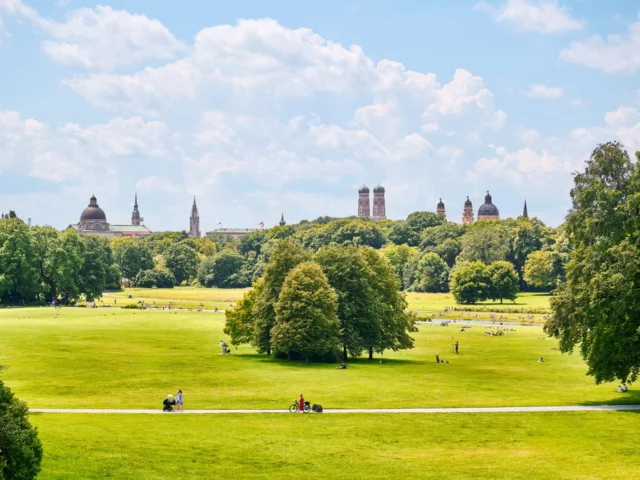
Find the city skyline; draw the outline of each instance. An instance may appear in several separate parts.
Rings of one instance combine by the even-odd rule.
[[[0,211],[14,210],[23,218],[61,228],[78,219],[69,217],[94,192],[111,220],[130,219],[132,191],[145,197],[144,222],[157,231],[185,229],[185,206],[197,195],[203,231],[222,225],[249,227],[278,220],[283,210],[290,224],[324,215],[353,216],[353,191],[365,182],[378,181],[393,193],[385,216],[397,220],[416,210],[432,210],[442,196],[450,219],[457,218],[468,194],[478,205],[488,188],[499,199],[501,219],[520,215],[525,196],[534,215],[552,227],[561,224],[569,207],[572,176],[600,141],[621,140],[632,155],[640,146],[640,63],[634,54],[640,47],[635,31],[640,27],[638,7],[624,1],[598,2],[542,0],[501,0],[446,2],[401,1],[392,7],[374,2],[346,3],[331,0],[312,6],[285,0],[268,4],[250,0],[221,5],[188,3],[177,17],[172,1],[114,0],[102,6],[83,0],[50,3],[8,0],[0,3],[0,70],[12,72],[0,78]]]

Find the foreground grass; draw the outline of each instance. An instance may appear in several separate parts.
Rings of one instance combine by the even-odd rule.
[[[640,454],[637,449],[640,436],[640,414],[624,412],[574,412],[570,413],[409,415],[247,415],[195,416],[169,414],[165,416],[40,414],[30,417],[38,428],[46,451],[41,479],[159,479],[174,478],[189,479],[214,478],[401,479],[631,479],[640,477]]]
[[[480,304],[469,306],[457,305],[451,294],[436,294],[411,292],[407,294],[407,299],[410,309],[418,312],[421,316],[454,319],[489,319],[490,312],[496,312],[496,318],[502,317],[504,321],[521,321],[529,318],[538,322],[543,321],[545,313],[549,312],[549,301],[550,295],[542,293],[521,293],[515,302],[506,302],[502,305],[498,302],[484,302]],[[247,289],[214,289],[181,287],[173,289],[145,289],[137,288],[127,289],[121,292],[111,292],[104,295],[103,302],[98,302],[99,305],[121,306],[131,304],[144,304],[160,307],[170,305],[175,308],[212,310],[216,308],[222,310],[229,308],[239,300]],[[459,311],[445,312],[446,307],[457,307]],[[469,309],[473,311],[463,311],[462,308]],[[531,311],[533,316],[528,316]]]
[[[185,408],[287,408],[301,392],[310,400],[330,408],[557,405],[596,403],[640,403],[640,391],[634,388],[625,394],[616,393],[614,384],[594,385],[579,355],[560,355],[555,340],[541,340],[544,336],[540,327],[520,327],[499,337],[485,336],[485,332],[497,328],[477,325],[461,333],[459,326],[422,325],[415,335],[416,344],[413,350],[388,353],[372,362],[365,359],[350,361],[348,370],[335,370],[335,364],[310,364],[282,361],[257,354],[246,344],[227,356],[220,355],[219,340],[229,340],[222,332],[225,315],[204,312],[144,311],[113,309],[33,308],[0,310],[0,363],[7,366],[2,377],[13,390],[32,407],[141,408],[159,408],[165,395],[181,389],[185,392]],[[454,341],[460,341],[460,355],[453,355]],[[437,353],[450,364],[436,364],[434,358]],[[545,357],[545,363],[536,362],[539,357]]]

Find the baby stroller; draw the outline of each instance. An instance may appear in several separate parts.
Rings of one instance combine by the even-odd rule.
[[[174,407],[175,403],[174,395],[169,394],[163,401],[163,412],[172,412],[173,410],[173,405]]]

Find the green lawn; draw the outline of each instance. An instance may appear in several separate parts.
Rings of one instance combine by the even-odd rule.
[[[616,393],[614,384],[594,385],[579,355],[560,355],[556,340],[541,340],[544,336],[541,327],[521,327],[500,337],[484,336],[492,329],[479,324],[464,332],[456,325],[425,324],[416,335],[416,348],[409,351],[389,352],[384,355],[385,363],[363,359],[351,362],[348,370],[336,370],[335,365],[280,361],[258,355],[247,344],[225,357],[220,355],[219,340],[228,338],[222,334],[224,315],[204,312],[64,308],[60,310],[44,307],[25,309],[7,309],[0,311],[0,363],[8,367],[3,376],[7,384],[33,407],[86,407],[159,408],[165,395],[180,388],[185,391],[185,408],[287,408],[302,391],[309,400],[330,408],[555,405],[598,403],[639,403],[640,391],[634,388],[627,394]],[[460,355],[454,356],[452,344],[460,341]],[[435,364],[435,354],[452,363]],[[537,363],[538,357],[545,357],[545,363]]]
[[[247,415],[194,416],[173,414],[163,416],[121,415],[32,415],[32,422],[38,426],[45,446],[45,457],[41,479],[200,479],[204,478],[325,479],[622,479],[640,478],[640,414],[627,412],[574,412],[568,413],[411,415],[367,414],[345,415]],[[408,390],[405,395],[409,404],[414,395]]]
[[[496,318],[502,316],[503,320],[514,321],[524,320],[532,308],[534,313],[533,320],[538,322],[543,321],[543,317],[549,310],[549,301],[550,295],[543,293],[520,293],[516,302],[490,302],[469,306],[457,306],[459,308],[466,308],[474,311],[458,311],[446,313],[444,308],[456,306],[455,302],[451,294],[436,294],[411,292],[407,294],[409,308],[418,312],[421,316],[456,319],[476,319],[489,319],[489,312],[496,311]],[[241,298],[246,289],[214,289],[181,287],[173,289],[142,289],[134,288],[119,292],[106,293],[103,300],[105,305],[119,306],[144,302],[152,306],[154,301],[157,308],[171,304],[175,308],[197,309],[201,308],[208,309],[218,308],[224,310]],[[102,306],[102,301],[97,303]]]

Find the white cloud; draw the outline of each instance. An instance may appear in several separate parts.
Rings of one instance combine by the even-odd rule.
[[[527,90],[523,93],[531,98],[544,99],[557,99],[563,96],[565,90],[561,87],[552,87],[539,84],[531,84]]]
[[[567,7],[559,4],[557,0],[509,0],[496,7],[484,1],[479,2],[475,8],[481,10],[490,12],[496,22],[510,24],[520,30],[548,34],[556,34],[579,30],[584,27],[584,22],[572,16]]]
[[[591,68],[614,74],[633,74],[640,69],[640,19],[628,26],[626,34],[609,34],[606,38],[596,35],[584,41],[573,42],[560,53],[560,58],[568,62],[575,63]]]
[[[551,175],[557,173],[569,173],[572,169],[573,162],[568,154],[554,154],[544,149],[540,151],[527,147],[510,153],[506,147],[493,147],[495,155],[491,157],[483,157],[474,163],[469,178],[476,179],[496,178],[504,180],[516,186],[521,184],[526,180],[532,180],[538,182],[543,181]]]
[[[61,64],[91,70],[112,71],[125,67],[132,67],[149,60],[171,60],[185,48],[160,21],[139,14],[135,14],[122,10],[114,10],[108,6],[98,6],[94,9],[84,8],[72,11],[64,24],[40,16],[36,10],[26,6],[19,0],[0,0],[0,9],[27,19],[40,30],[54,39],[44,41],[42,47],[45,53],[54,61]]]
[[[137,187],[137,191],[145,193],[158,193],[156,192],[175,193],[180,192],[180,189],[172,182],[166,179],[162,179],[155,175],[151,175],[143,178],[138,181],[136,187]]]

